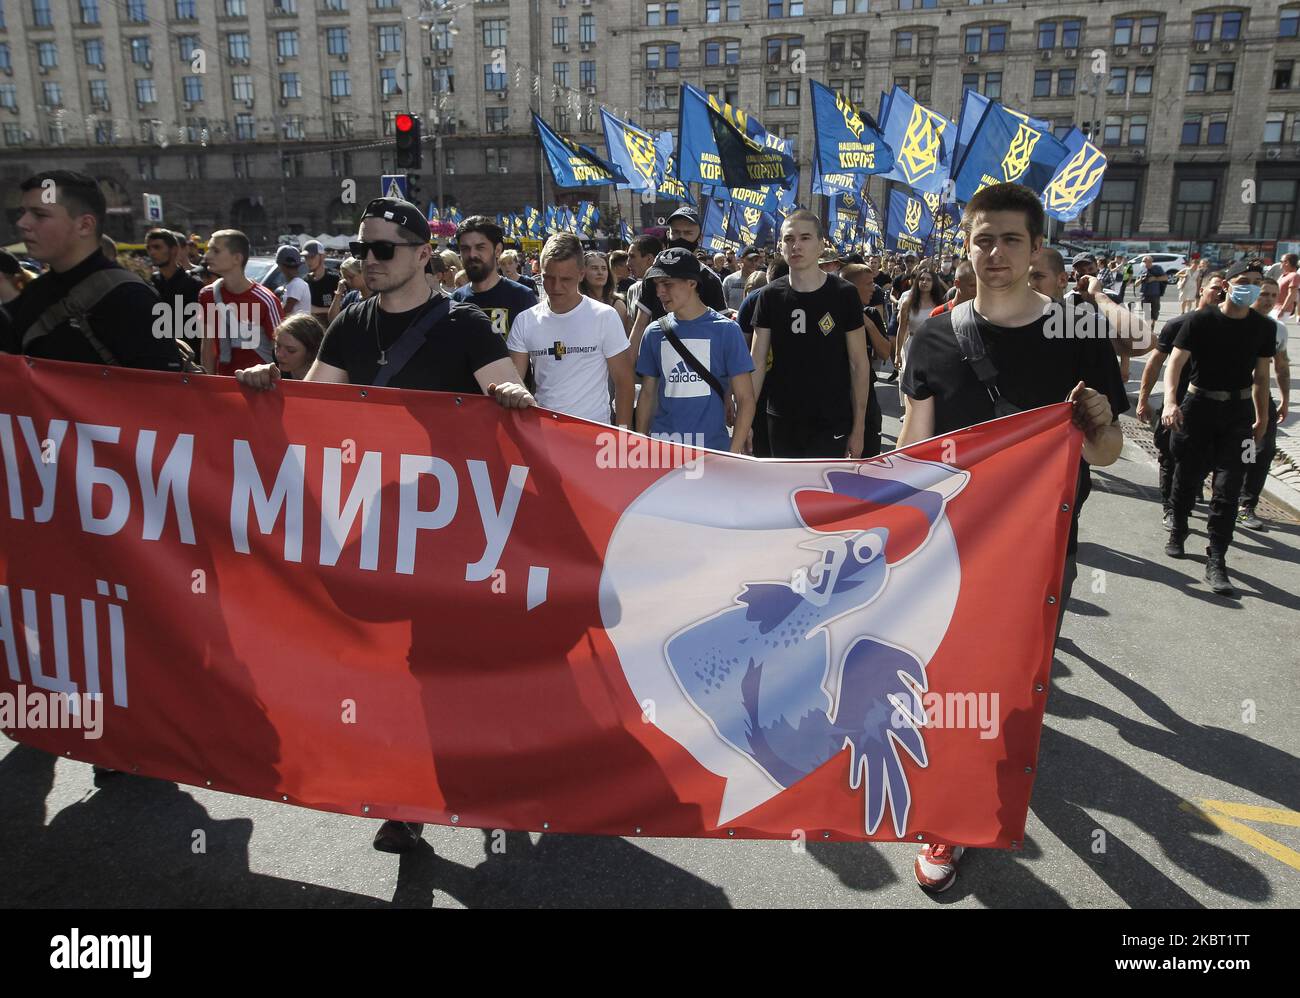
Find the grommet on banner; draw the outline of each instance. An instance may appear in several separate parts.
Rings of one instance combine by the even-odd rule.
[[[829,839],[830,837],[830,832],[828,831],[824,831],[823,834],[823,838],[825,839]]]
[[[1012,840],[1010,843],[1010,848],[1014,849],[1019,847],[1019,843],[1018,840]]]
[[[459,821],[459,815],[453,814],[450,818],[451,824],[457,824]]]
[[[923,841],[924,839],[923,834],[919,833],[916,836],[916,840],[919,841]]]
[[[368,814],[370,811],[370,807],[367,805],[363,805],[362,810],[362,814]]]
[[[212,786],[212,781],[210,780],[206,780],[205,782],[205,786],[210,787]]]
[[[1039,683],[1035,685],[1035,692],[1039,692],[1039,693],[1043,692],[1044,688],[1043,684]]]
[[[1047,599],[1048,604],[1053,605],[1057,602],[1056,597],[1049,595]]]
[[[1068,512],[1070,508],[1069,503],[1063,503],[1061,507],[1061,512]]]
[[[543,830],[549,830],[549,822],[543,822],[542,826]]]
[[[728,834],[730,837],[734,837],[735,833],[735,829],[728,829]]]
[[[284,803],[288,801],[288,799],[287,795],[282,795],[281,799]]]
[[[459,406],[463,404],[463,399],[460,397],[456,397],[455,402],[456,405]]]
[[[1023,771],[1027,774],[1031,774],[1033,771],[1032,767],[1028,766],[1027,765]]]
[[[103,377],[108,377],[109,373],[108,369],[104,369],[101,373],[102,378]]]
[[[188,384],[190,380],[188,376],[183,376],[182,381],[183,384]]]
[[[364,398],[368,396],[367,390],[364,389],[360,390],[360,397]]]
[[[637,826],[635,829],[635,834],[639,835],[643,832],[640,826]]]

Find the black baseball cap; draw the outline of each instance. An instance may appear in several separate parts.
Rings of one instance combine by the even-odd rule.
[[[757,246],[751,244],[744,247],[740,255],[743,258],[760,255],[760,251]]]
[[[1225,276],[1230,280],[1244,273],[1253,272],[1264,273],[1264,266],[1261,260],[1255,259],[1243,259],[1231,265],[1227,270]]]
[[[432,233],[424,215],[416,205],[400,199],[380,197],[370,201],[365,208],[361,218],[378,218],[393,222],[412,235],[423,241],[428,241]]]
[[[691,251],[680,247],[675,247],[663,251],[655,259],[653,265],[644,273],[644,278],[648,280],[661,277],[676,279],[689,279],[700,280],[702,276],[702,269],[699,261]]]
[[[700,217],[696,209],[690,206],[682,206],[672,212],[664,224],[669,226],[674,219],[681,218],[697,226],[701,225]]]

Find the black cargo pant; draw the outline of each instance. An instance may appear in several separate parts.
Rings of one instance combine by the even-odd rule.
[[[1270,397],[1269,406],[1268,425],[1265,434],[1256,451],[1254,461],[1248,465],[1241,493],[1240,506],[1253,510],[1259,500],[1276,448],[1278,401]]]
[[[1167,514],[1173,512],[1172,493],[1173,480],[1176,463],[1170,447],[1171,430],[1163,425],[1161,409],[1153,408],[1153,441],[1157,450],[1159,471],[1158,479],[1163,511]]]
[[[1183,426],[1171,434],[1171,450],[1176,463],[1172,493],[1176,532],[1186,535],[1189,515],[1197,497],[1201,482],[1199,476],[1210,470],[1213,474],[1212,495],[1209,504],[1208,529],[1210,549],[1224,554],[1232,540],[1246,468],[1247,442],[1251,437],[1255,409],[1250,399],[1218,401],[1190,392],[1182,404]]]
[[[843,458],[847,450],[849,426],[836,426],[830,423],[806,417],[778,416],[768,412],[767,419],[772,457],[789,459],[806,458]]]

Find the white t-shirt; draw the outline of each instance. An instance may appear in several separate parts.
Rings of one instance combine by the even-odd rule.
[[[614,308],[584,297],[574,309],[562,314],[552,312],[547,303],[541,303],[519,314],[512,325],[507,342],[509,351],[527,353],[533,366],[537,401],[540,406],[570,415],[603,423],[610,421],[609,375],[606,361],[630,348],[622,322]]]
[[[296,299],[296,304],[292,311],[286,310],[286,317],[290,314],[304,313],[311,314],[311,293],[306,281],[299,277],[294,277],[285,284],[281,290],[281,302],[283,306],[290,299]]]
[[[1270,315],[1277,328],[1275,329],[1276,338],[1275,346],[1277,354],[1288,350],[1289,331],[1285,323],[1275,317]]]

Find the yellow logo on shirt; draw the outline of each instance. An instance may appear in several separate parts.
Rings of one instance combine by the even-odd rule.
[[[833,318],[828,312],[818,321],[818,326],[822,331],[824,335],[828,335],[834,329],[835,323]]]

